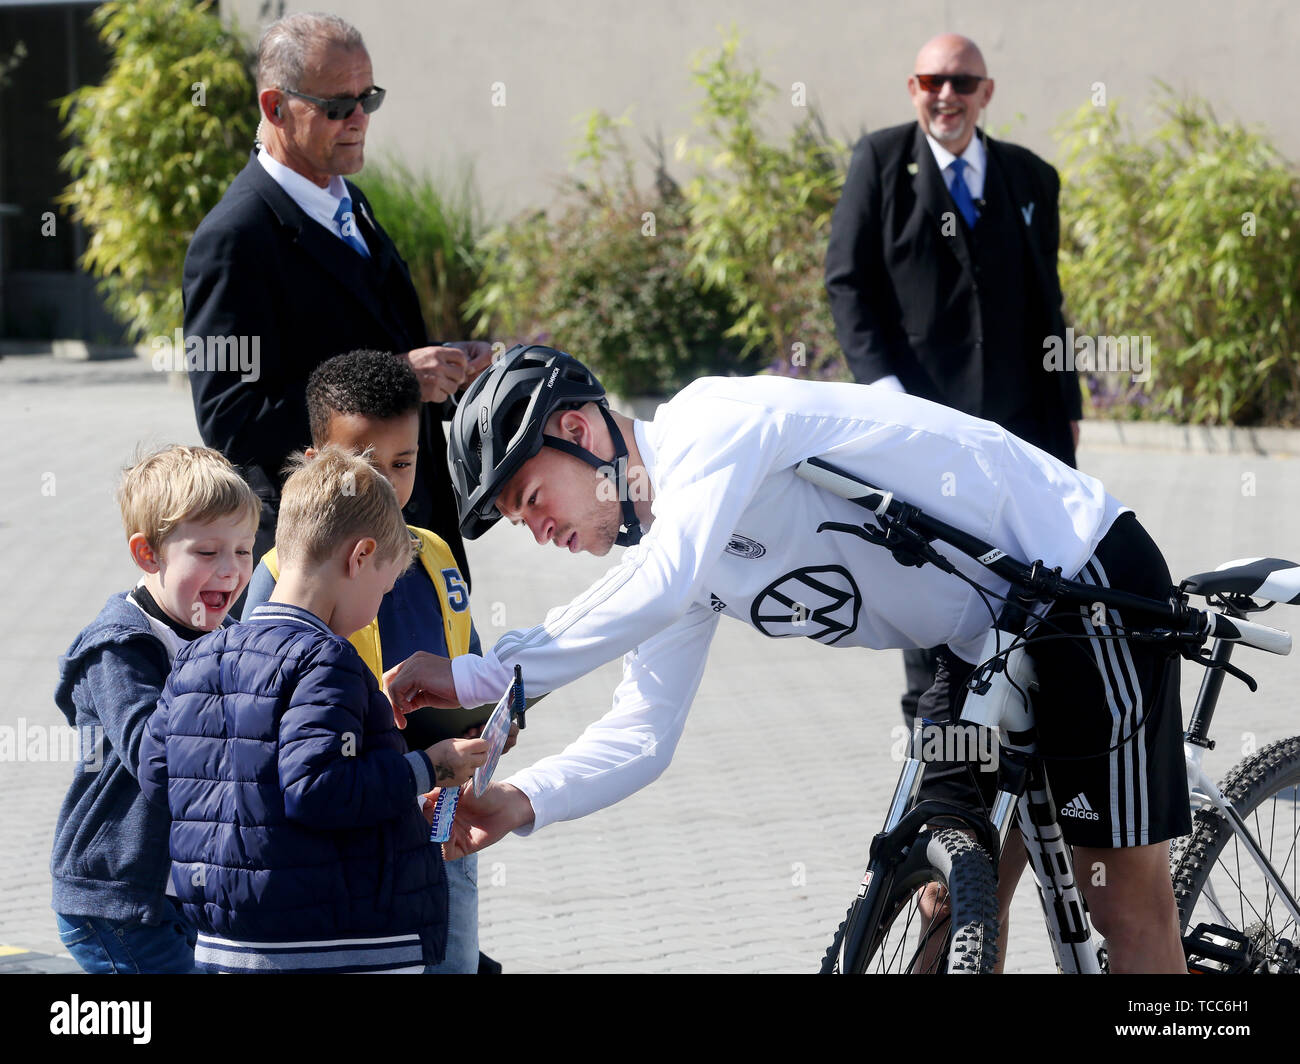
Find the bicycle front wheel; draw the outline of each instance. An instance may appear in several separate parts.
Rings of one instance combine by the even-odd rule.
[[[1237,836],[1230,821],[1215,808],[1196,812],[1192,833],[1176,844],[1171,864],[1181,929],[1185,935],[1202,923],[1235,930],[1248,941],[1253,970],[1261,972],[1296,972],[1300,938],[1296,919]],[[1272,743],[1234,767],[1219,788],[1235,809],[1293,899],[1300,896],[1300,736]]]
[[[861,958],[842,957],[845,928],[856,914],[853,908],[837,931],[823,961],[822,974],[839,974],[841,964],[852,974],[901,973],[991,974],[996,963],[998,906],[993,865],[985,849],[960,830],[944,829],[920,834],[894,874],[874,877],[865,897],[854,904],[863,912],[880,911],[876,925],[867,931]],[[885,892],[882,899],[873,894],[875,890]]]

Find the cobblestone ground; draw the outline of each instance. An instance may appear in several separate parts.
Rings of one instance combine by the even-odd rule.
[[[893,756],[903,666],[897,653],[838,652],[801,640],[766,640],[739,623],[719,628],[709,667],[676,757],[659,782],[612,809],[523,838],[511,837],[481,855],[482,946],[511,972],[799,972],[814,969],[860,878],[869,840],[880,824],[898,769]],[[58,656],[109,595],[134,581],[113,501],[114,476],[140,443],[198,442],[187,393],[139,362],[79,363],[13,357],[0,361],[0,427],[8,444],[0,464],[0,541],[8,586],[0,619],[0,726],[24,735],[64,722],[52,702]],[[1135,509],[1164,548],[1176,576],[1253,554],[1300,557],[1300,461],[1256,457],[1089,450],[1086,435],[1080,463]],[[15,949],[60,953],[49,905],[48,859],[53,826],[71,766],[50,759],[0,762],[0,948],[0,968],[14,970]],[[471,546],[475,619],[488,645],[505,629],[534,624],[605,570],[609,561],[545,552],[520,531],[501,528]],[[1300,731],[1294,707],[1297,661],[1242,654],[1262,685],[1256,697],[1230,679],[1209,768],[1220,776],[1244,748]],[[529,715],[529,727],[501,771],[561,749],[605,709],[618,672],[613,664],[552,696]],[[1026,880],[1015,899],[1008,971],[1051,971],[1035,890]],[[1273,623],[1300,630],[1300,611],[1270,614]],[[1190,705],[1199,676],[1185,668],[1185,703]]]

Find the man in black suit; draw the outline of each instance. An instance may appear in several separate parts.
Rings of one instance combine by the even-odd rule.
[[[826,265],[826,283],[839,340],[856,380],[898,388],[990,420],[1073,466],[1081,406],[1077,376],[1044,369],[1045,339],[1065,335],[1057,270],[1059,178],[1052,167],[1026,149],[994,140],[976,131],[976,121],[995,89],[977,46],[964,37],[946,34],[929,41],[919,53],[907,86],[919,121],[874,132],[858,142],[840,202],[834,213]]]
[[[416,488],[406,511],[408,522],[435,531],[450,545],[467,579],[468,573],[448,467],[442,422],[448,397],[490,362],[490,346],[481,342],[430,345],[408,269],[374,216],[362,191],[342,177],[362,169],[369,115],[382,101],[362,38],[351,25],[333,16],[294,14],[271,24],[259,44],[257,74],[261,145],[198,229],[187,252],[183,278],[185,329],[193,399],[202,439],[241,467],[264,503],[256,550],[260,556],[272,543],[286,456],[311,444],[304,390],[311,371],[330,356],[360,348],[390,351],[408,360],[419,376],[424,400]],[[254,357],[252,370],[219,357],[227,338],[243,337]],[[197,336],[204,347],[189,355]]]
[[[1065,335],[1057,267],[1059,178],[1051,166],[1026,149],[987,138],[975,128],[995,89],[978,47],[966,37],[945,33],[922,46],[907,85],[918,121],[870,133],[858,142],[833,220],[826,262],[826,284],[839,340],[856,381],[915,394],[994,422],[1074,466],[1082,401],[1075,373],[1050,372],[1043,363],[1048,337]],[[907,690],[901,701],[909,729],[918,715],[943,722],[955,715],[969,667],[942,647],[904,652]],[[1004,948],[1010,898],[1027,858],[1013,833],[1000,871],[999,896]],[[961,788],[962,771],[929,767],[926,796],[971,801]]]
[[[1065,334],[1057,269],[1059,177],[1053,167],[1024,148],[999,142],[977,131],[976,122],[995,90],[978,47],[966,37],[944,33],[923,45],[907,85],[918,121],[870,133],[857,143],[841,198],[834,213],[826,262],[826,284],[839,340],[856,380],[905,391],[995,422],[1073,467],[1082,405],[1076,373],[1048,371],[1044,363],[1047,339]],[[935,677],[935,651],[904,652],[908,691],[902,700],[909,727],[919,699]]]

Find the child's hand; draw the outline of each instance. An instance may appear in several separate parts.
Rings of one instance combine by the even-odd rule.
[[[440,788],[435,788],[429,792],[420,796],[420,811],[431,827],[437,798],[441,792]]]
[[[474,770],[486,762],[489,748],[487,742],[481,739],[446,739],[425,750],[433,765],[435,782],[440,788],[458,786],[472,778]]]
[[[519,725],[517,721],[511,723],[507,739],[503,747],[502,754],[509,752],[517,743],[519,732]],[[480,737],[482,729],[478,726],[469,726],[463,734],[462,738],[470,739]]]

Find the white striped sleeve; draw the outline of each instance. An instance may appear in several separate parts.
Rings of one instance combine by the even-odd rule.
[[[626,551],[620,563],[569,604],[550,610],[541,625],[505,633],[485,656],[462,655],[452,660],[452,672],[458,698],[462,705],[478,705],[498,700],[510,684],[515,664],[520,665],[528,695],[548,693],[612,660],[675,622],[687,608],[668,593],[673,576],[664,551],[649,540]]]

